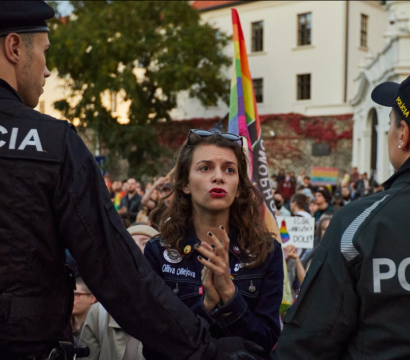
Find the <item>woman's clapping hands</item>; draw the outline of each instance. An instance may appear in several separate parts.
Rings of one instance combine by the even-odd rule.
[[[229,238],[224,228],[221,226],[217,236],[209,231],[208,235],[212,246],[208,243],[202,242],[196,246],[196,250],[204,257],[200,256],[197,258],[204,266],[202,273],[202,280],[205,292],[204,297],[204,305],[208,310],[212,310],[217,305],[220,299],[224,304],[232,298],[235,293],[235,286],[231,280],[229,270]]]

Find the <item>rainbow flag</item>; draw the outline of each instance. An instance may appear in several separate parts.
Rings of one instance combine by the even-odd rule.
[[[275,218],[276,207],[275,206],[269,179],[268,166],[263,140],[261,136],[261,127],[253,85],[252,78],[250,73],[246,46],[242,30],[238,13],[236,9],[232,9],[234,52],[233,73],[231,83],[229,118],[228,132],[242,136],[247,139],[249,161],[250,167],[250,176],[263,194],[266,207],[272,218]]]
[[[313,185],[337,185],[338,172],[338,168],[322,167],[313,167],[311,173],[311,181]]]
[[[280,241],[280,235],[275,216],[276,212],[276,207],[274,201],[269,179],[268,166],[263,140],[261,136],[261,127],[253,85],[252,79],[249,68],[246,46],[240,22],[239,16],[236,9],[232,9],[234,52],[233,73],[231,83],[229,118],[228,132],[245,137],[244,142],[249,158],[250,169],[249,174],[253,181],[257,183],[258,188],[262,192],[264,200],[264,217],[265,223],[269,231],[276,234],[276,238]],[[280,310],[281,314],[292,304],[292,298],[285,259],[284,260],[284,277],[283,298]]]

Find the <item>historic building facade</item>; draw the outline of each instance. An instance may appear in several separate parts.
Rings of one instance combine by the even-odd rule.
[[[356,90],[351,102],[354,111],[353,165],[374,175],[379,182],[386,180],[394,171],[390,164],[388,156],[387,138],[390,109],[376,104],[371,99],[371,92],[378,84],[388,81],[401,82],[410,75],[410,1],[387,1],[386,8],[388,15],[386,20],[384,37],[385,45],[380,52],[368,56],[360,65],[360,72],[355,80]]]
[[[337,166],[341,171],[350,169],[352,165],[359,167],[360,171],[370,171],[372,162],[378,163],[377,174],[379,179],[385,178],[390,171],[385,165],[387,155],[382,150],[385,133],[370,117],[369,89],[389,76],[384,70],[388,61],[394,62],[391,56],[397,56],[401,63],[394,66],[397,79],[405,77],[407,72],[403,70],[405,31],[401,29],[406,22],[401,14],[408,6],[408,2],[346,1],[190,1],[191,5],[201,12],[202,21],[210,23],[224,32],[232,35],[231,8],[235,7],[239,13],[244,33],[265,140],[272,148],[269,159],[272,173],[282,166],[290,170],[296,171],[303,170],[310,171],[311,167],[319,165]],[[228,106],[221,102],[216,107],[205,108],[195,99],[190,99],[186,93],[179,93],[178,98],[178,107],[171,112],[173,120],[192,120],[206,128],[209,123],[205,120],[223,118],[228,112]],[[48,81],[38,109],[56,117],[62,117],[53,107],[53,102],[64,97],[64,83],[54,75]],[[126,124],[128,105],[121,100],[120,94],[115,97],[105,93],[104,98],[107,106]],[[377,129],[378,141],[373,147],[379,150],[377,159],[371,158],[371,147],[372,129]],[[320,156],[313,155],[313,146],[317,143],[325,144],[328,150]],[[225,50],[227,56],[233,58],[233,46],[228,45]],[[382,116],[381,109],[374,108],[378,118]],[[392,14],[397,17],[396,24],[391,25]],[[226,69],[226,77],[231,78],[231,69]]]

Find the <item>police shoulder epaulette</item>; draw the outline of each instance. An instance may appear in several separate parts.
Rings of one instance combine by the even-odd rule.
[[[70,127],[68,122],[55,119],[45,115],[40,115],[36,112],[26,112],[23,117],[21,113],[18,116],[0,111],[0,157],[26,159],[56,162],[62,162],[64,158],[65,148],[68,133]]]

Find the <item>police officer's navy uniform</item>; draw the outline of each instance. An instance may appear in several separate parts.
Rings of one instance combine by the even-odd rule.
[[[385,191],[366,197],[342,207],[335,215],[316,251],[297,300],[289,309],[284,319],[284,330],[278,343],[275,359],[282,360],[338,359],[345,360],[377,360],[410,359],[410,217],[410,159],[408,159],[392,177],[384,183]],[[389,90],[394,97],[398,86]],[[410,77],[406,81],[410,91]],[[386,104],[381,101],[381,105],[392,106],[390,102]]]
[[[70,124],[39,113],[25,106],[17,92],[0,78],[0,188],[2,193],[0,208],[0,358],[28,355],[38,353],[55,341],[61,340],[72,309],[71,299],[73,291],[65,274],[65,248],[69,249],[78,263],[81,273],[90,289],[112,315],[130,335],[143,341],[146,347],[154,346],[163,353],[167,352],[171,344],[180,343],[178,349],[173,348],[172,359],[184,359],[201,347],[201,336],[205,335],[205,322],[197,318],[175,297],[170,289],[154,273],[138,248],[123,226],[110,198],[104,182],[93,156]],[[163,334],[160,343],[152,337],[152,333]]]
[[[226,304],[217,306],[212,312],[207,311],[203,304],[204,289],[202,285],[201,274],[203,266],[197,259],[198,254],[194,246],[199,242],[192,223],[187,226],[187,234],[183,241],[184,255],[182,256],[163,242],[162,238],[158,237],[151,239],[146,245],[143,253],[157,274],[162,277],[174,293],[178,297],[198,316],[207,320],[210,326],[211,335],[216,338],[231,336],[239,336],[255,342],[264,348],[267,359],[280,334],[279,309],[282,300],[283,286],[283,259],[281,245],[275,240],[274,251],[269,254],[265,262],[257,268],[244,268],[243,264],[251,262],[253,258],[240,249],[237,242],[238,232],[235,228],[231,228],[229,235],[230,242],[229,249],[229,264],[231,278],[235,285],[236,292],[232,299]]]

